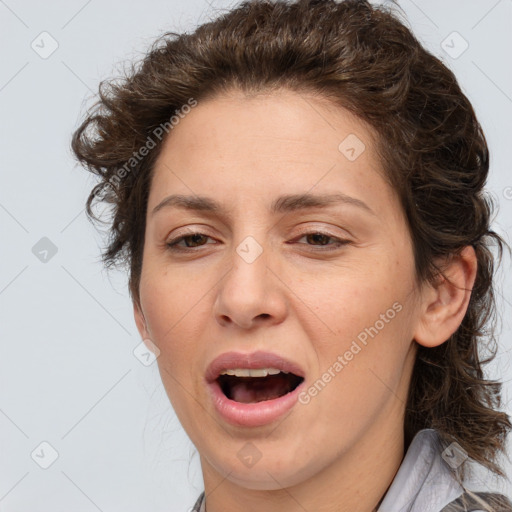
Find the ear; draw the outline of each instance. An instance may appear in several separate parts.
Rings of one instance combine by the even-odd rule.
[[[414,339],[421,345],[427,347],[433,347],[443,344],[458,329],[466,313],[477,272],[477,259],[473,246],[467,246],[457,255],[453,255],[442,269],[442,274],[436,278],[434,283],[425,283],[422,292],[420,318],[415,333]]]
[[[148,350],[154,354],[155,358],[158,358],[160,355],[160,351],[159,347],[155,344],[151,338],[149,330],[147,326],[146,320],[141,306],[138,302],[134,301],[133,304],[134,316],[137,328],[141,337],[143,342]],[[149,360],[150,365],[154,360]]]
[[[134,317],[136,325],[140,335],[143,340],[149,339],[150,337],[145,318],[140,305],[134,300],[133,305]]]

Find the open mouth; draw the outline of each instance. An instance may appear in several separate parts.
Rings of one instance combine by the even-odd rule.
[[[256,428],[271,424],[293,409],[297,403],[300,389],[306,385],[306,372],[297,362],[275,353],[263,351],[256,351],[249,353],[231,351],[223,353],[212,360],[205,370],[205,382],[209,388],[212,405],[223,420],[232,425],[245,428]]]
[[[291,372],[286,372],[275,368],[259,369],[245,369],[240,369],[226,370],[221,373],[216,380],[225,396],[229,399],[241,403],[255,403],[275,399],[285,395],[293,391],[300,385],[304,378]]]

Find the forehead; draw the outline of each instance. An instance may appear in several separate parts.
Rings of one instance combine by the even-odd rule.
[[[378,195],[381,201],[393,201],[393,193],[383,176],[383,170],[375,149],[375,134],[366,123],[348,111],[318,96],[285,90],[248,96],[238,90],[200,102],[182,118],[167,137],[155,166],[149,206],[157,204],[167,193],[213,194],[224,199],[250,197],[256,188],[267,198],[285,192],[296,194],[311,192],[326,193],[338,192],[357,197],[362,193],[374,203]]]
[[[340,153],[345,155],[349,161],[354,161],[362,152],[373,154],[376,135],[370,126],[361,119],[344,108],[334,105],[329,99],[309,93],[280,89],[276,91],[249,95],[237,90],[200,101],[197,105],[181,118],[178,125],[174,127],[164,143],[164,150],[174,150],[179,146],[184,152],[191,149],[199,150],[207,145],[230,150],[231,155],[238,153],[244,154],[251,146],[274,151],[274,156],[281,154],[288,156],[291,151],[303,156],[311,155],[315,162],[330,161]],[[245,154],[245,158],[257,158],[259,153],[251,155]],[[355,153],[345,152],[350,146],[354,149]],[[220,159],[223,154],[216,154],[211,156]],[[338,146],[349,137],[344,147]]]

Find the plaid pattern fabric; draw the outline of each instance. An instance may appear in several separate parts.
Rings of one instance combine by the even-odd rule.
[[[441,512],[494,512],[512,512],[512,504],[509,499],[502,495],[491,493],[474,493],[474,497],[466,493],[443,508]]]
[[[203,512],[204,510],[203,502],[204,500],[204,492],[202,492],[190,512]]]

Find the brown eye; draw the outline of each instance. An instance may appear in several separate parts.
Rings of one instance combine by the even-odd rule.
[[[199,246],[206,245],[206,240],[210,238],[210,237],[201,233],[194,233],[192,234],[184,235],[169,241],[166,245],[172,250],[183,250],[192,249]],[[182,241],[186,245],[180,245]]]
[[[334,250],[339,248],[350,243],[350,241],[337,238],[327,233],[317,232],[311,232],[305,233],[296,241],[306,238],[307,243],[300,243],[300,245],[304,245],[313,247],[313,250],[323,251]],[[330,239],[333,242],[329,243]],[[318,246],[318,249],[314,248]]]
[[[327,245],[329,240],[329,239],[333,238],[325,234],[321,233],[313,233],[305,235],[308,241],[309,242],[310,242],[314,245]]]

